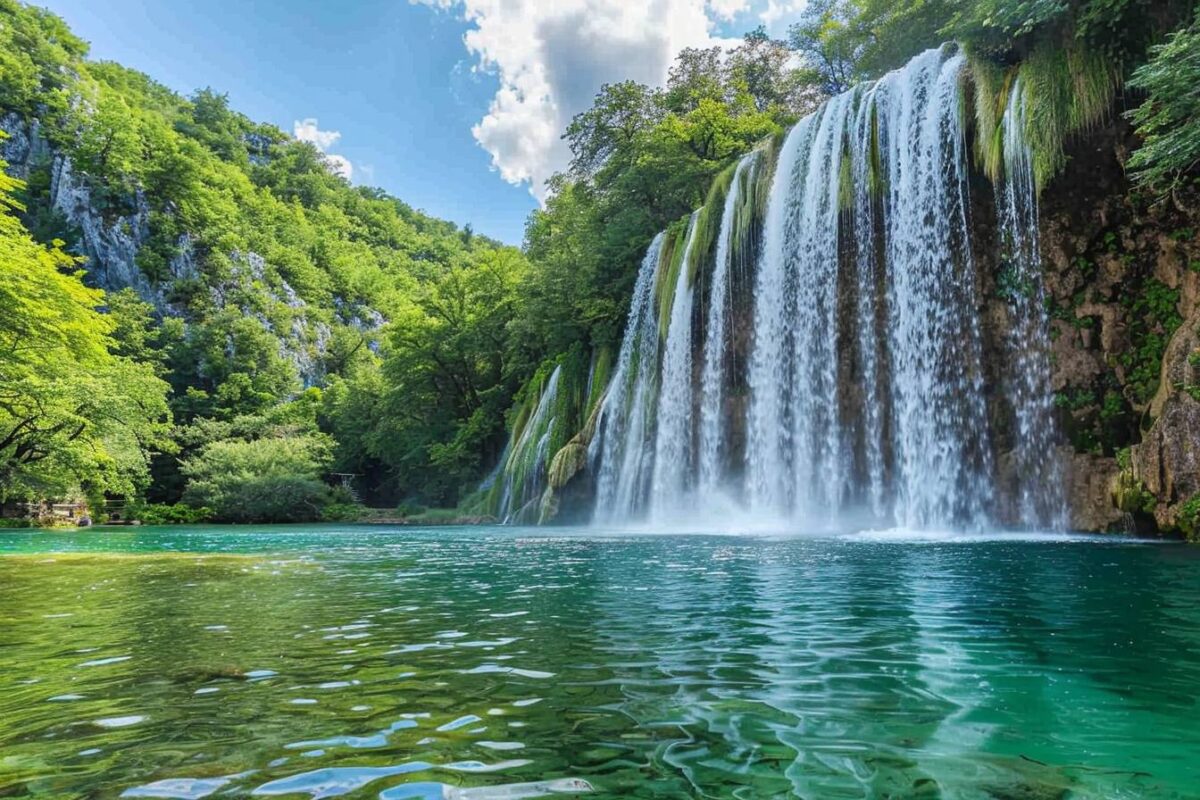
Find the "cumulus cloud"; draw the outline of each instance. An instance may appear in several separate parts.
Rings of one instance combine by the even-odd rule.
[[[781,22],[787,19],[796,17],[804,8],[807,4],[807,0],[767,0],[766,6],[759,15],[762,22],[773,35],[783,31],[777,31]]]
[[[317,118],[306,118],[302,120],[295,120],[293,126],[293,135],[298,141],[311,143],[323,154],[327,165],[331,172],[348,180],[352,180],[353,172],[353,164],[346,157],[326,152],[339,141],[342,135],[340,131],[326,130],[320,130]]]
[[[314,144],[320,151],[325,152],[341,138],[341,132],[320,130],[317,118],[305,118],[307,119],[294,121],[293,128],[294,137],[300,141]]]
[[[354,170],[353,165],[349,160],[343,156],[335,154],[325,154],[325,161],[331,172],[344,178],[348,181],[352,179]]]
[[[714,35],[715,19],[728,19],[750,7],[747,0],[467,0],[409,0],[461,15],[470,25],[463,42],[479,68],[495,75],[500,84],[484,117],[472,129],[475,140],[492,156],[492,167],[511,184],[528,183],[534,196],[545,199],[545,180],[569,164],[570,152],[560,137],[573,116],[587,109],[603,84],[629,79],[653,85],[663,84],[675,55],[684,48],[734,44]]]
[[[726,21],[731,21],[738,15],[750,9],[750,4],[749,0],[708,0],[708,6],[715,16]]]

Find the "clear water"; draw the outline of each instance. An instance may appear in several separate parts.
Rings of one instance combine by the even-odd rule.
[[[255,796],[485,799],[549,796],[688,798],[1186,798],[1200,793],[1200,548],[1081,537],[861,534],[830,537],[642,535],[586,530],[293,528],[146,528],[85,533],[0,533],[0,795],[62,798]]]

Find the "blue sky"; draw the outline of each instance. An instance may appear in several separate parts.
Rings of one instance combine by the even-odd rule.
[[[206,86],[228,94],[233,108],[292,133],[295,122],[316,118],[321,131],[340,133],[326,150],[351,162],[354,182],[378,186],[435,216],[473,225],[477,231],[519,245],[526,217],[538,204],[532,193],[567,157],[558,138],[565,123],[605,81],[631,77],[650,82],[660,82],[671,57],[679,48],[737,35],[765,20],[778,33],[804,0],[508,0],[294,0],[275,2],[232,0],[36,0],[65,19],[76,33],[91,44],[91,56],[138,69],[182,94]]]

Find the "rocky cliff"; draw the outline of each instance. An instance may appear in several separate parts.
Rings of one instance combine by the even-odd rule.
[[[0,118],[0,130],[8,136],[0,139],[0,159],[8,163],[7,172],[24,181],[41,179],[46,184],[41,211],[57,218],[57,223],[70,231],[67,249],[83,257],[87,283],[110,292],[132,289],[161,316],[189,317],[188,305],[194,303],[193,287],[204,286],[210,309],[228,309],[255,320],[279,340],[280,355],[291,364],[304,387],[316,385],[323,379],[323,361],[331,340],[331,326],[319,319],[310,319],[312,310],[285,279],[268,280],[266,259],[259,252],[234,250],[226,254],[232,267],[221,281],[202,273],[189,232],[178,235],[165,274],[150,278],[138,264],[138,255],[152,237],[151,207],[141,189],[130,199],[126,213],[104,213],[85,177],[78,175],[71,158],[50,144],[37,119],[27,120],[12,112]],[[369,334],[379,331],[384,320],[374,309],[362,307],[347,310],[345,322]],[[267,304],[287,311],[276,315],[263,308],[263,297]]]
[[[1200,188],[1195,181],[1167,199],[1150,198],[1137,190],[1126,177],[1123,165],[1136,142],[1126,124],[1118,120],[1074,142],[1067,170],[1044,191],[1041,200],[1042,252],[1052,329],[1052,384],[1070,462],[1069,494],[1073,526],[1087,531],[1129,527],[1145,532],[1194,533],[1187,520],[1180,518],[1185,505],[1200,495],[1200,271]]]

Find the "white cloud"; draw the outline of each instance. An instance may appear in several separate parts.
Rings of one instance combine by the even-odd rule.
[[[295,120],[293,126],[293,134],[298,141],[311,143],[323,154],[327,166],[331,172],[348,180],[352,180],[354,169],[350,160],[341,155],[327,153],[327,150],[338,142],[342,135],[340,131],[327,130],[320,130],[317,118],[306,118],[302,120]]]
[[[353,165],[348,159],[343,156],[334,154],[329,154],[325,156],[325,161],[331,172],[344,178],[348,181],[352,179],[354,170]]]
[[[295,138],[300,141],[314,144],[318,150],[325,152],[341,138],[341,133],[337,131],[323,131],[318,128],[318,119],[314,118],[305,118],[307,119],[294,121],[293,130]]]
[[[675,55],[684,48],[733,43],[713,36],[714,17],[726,19],[749,7],[746,0],[477,0],[409,0],[459,14],[471,25],[463,42],[476,61],[476,68],[495,74],[500,84],[485,116],[471,129],[476,140],[492,157],[492,165],[507,182],[529,184],[532,194],[544,200],[546,179],[569,164],[570,152],[560,137],[571,117],[588,108],[602,84],[629,79],[653,85],[663,84]]]
[[[807,0],[767,0],[766,8],[760,12],[759,17],[770,33],[777,36],[783,33],[780,22],[797,17],[807,4]]]
[[[707,4],[711,11],[719,18],[726,21],[731,21],[738,15],[748,10],[750,6],[749,0],[708,0]]]

